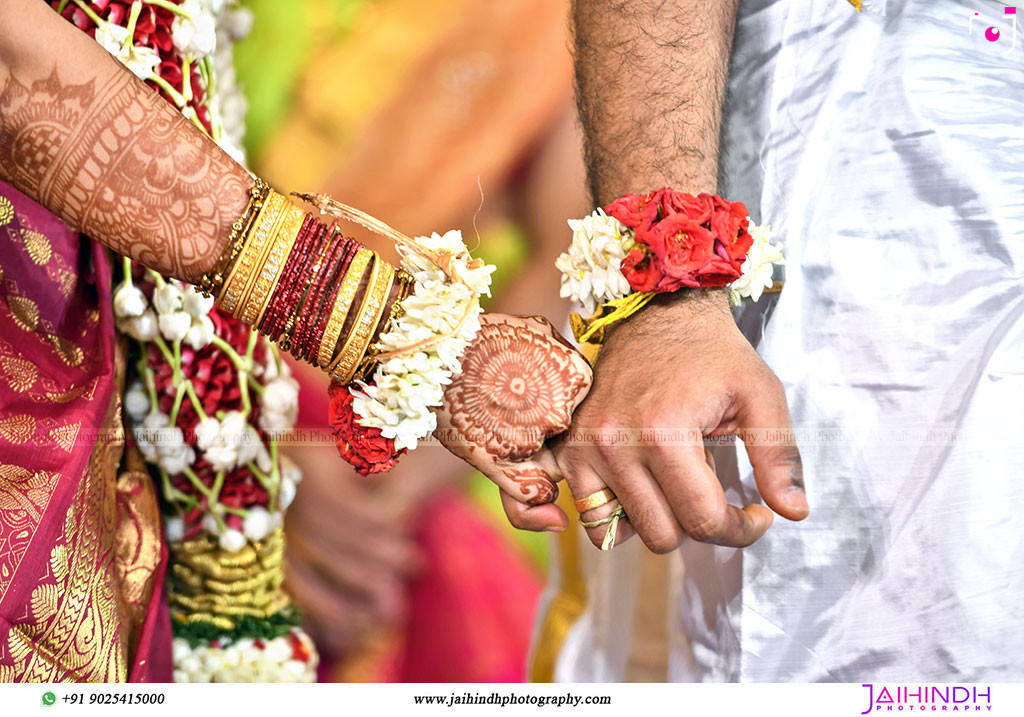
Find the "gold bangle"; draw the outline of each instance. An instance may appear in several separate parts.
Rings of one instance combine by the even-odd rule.
[[[267,258],[276,243],[282,223],[288,215],[288,210],[291,204],[285,197],[265,239],[256,247],[253,253],[255,258],[246,278],[246,282],[241,292],[238,305],[233,313],[234,317],[240,319],[242,315],[250,304],[250,299],[257,284]]]
[[[413,282],[412,276],[404,269],[396,269],[395,281],[399,283],[399,288],[391,305],[388,317],[380,329],[379,335],[385,335],[397,319],[403,315],[402,301],[409,295]],[[380,344],[373,344],[354,375],[354,379],[364,379],[376,362],[376,354],[380,353],[381,348]]]
[[[373,255],[372,251],[364,247],[359,249],[353,258],[343,279],[322,336],[318,351],[317,360],[319,367],[326,370],[333,357],[345,319],[348,314],[366,269]]]
[[[243,297],[243,291],[248,282],[258,256],[264,245],[271,236],[285,202],[285,197],[272,190],[253,223],[252,231],[245,236],[242,248],[222,287],[221,293],[217,298],[217,304],[225,313],[233,314]]]
[[[231,231],[223,252],[211,270],[203,274],[199,286],[200,290],[206,298],[219,292],[225,279],[224,274],[241,251],[242,245],[266,199],[271,187],[261,179],[256,177],[254,186],[250,188],[247,204],[242,214],[232,225]]]
[[[265,314],[271,297],[280,277],[288,256],[300,231],[305,218],[305,212],[290,201],[284,211],[272,244],[254,275],[253,287],[240,314],[240,319],[250,326],[259,327]]]
[[[354,372],[367,349],[383,314],[395,275],[395,268],[374,253],[373,269],[358,314],[343,348],[329,368],[329,373],[333,379],[345,384],[350,382]]]

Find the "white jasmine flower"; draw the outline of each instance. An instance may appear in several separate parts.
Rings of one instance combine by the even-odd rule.
[[[272,521],[271,514],[264,508],[259,506],[248,509],[248,514],[243,520],[243,532],[246,538],[252,541],[257,541],[262,540],[272,531]]]
[[[133,285],[129,285],[125,282],[121,282],[115,290],[113,297],[113,305],[115,316],[119,318],[129,318],[141,316],[147,308],[148,304],[146,297],[140,289]]]
[[[624,247],[633,238],[628,228],[616,219],[605,214],[602,209],[598,209],[590,215],[580,220],[568,220],[573,233],[570,249],[559,256],[555,263],[562,275],[561,296],[582,304],[589,313],[596,311],[598,305],[629,295],[631,288],[621,270],[622,261],[626,255]]]
[[[168,542],[178,542],[183,540],[185,532],[185,525],[182,516],[170,516],[165,519],[164,524],[164,528],[165,536]]]
[[[238,464],[238,452],[234,447],[221,444],[212,447],[204,451],[204,457],[210,464],[213,470],[217,472],[223,471],[227,472],[233,470]]]
[[[172,659],[176,663],[188,656],[192,652],[188,642],[185,638],[176,637],[172,639]]]
[[[207,317],[214,305],[215,300],[214,297],[204,297],[194,286],[188,286],[182,293],[182,308],[194,318],[198,318]]]
[[[244,7],[231,8],[226,14],[224,25],[226,31],[232,40],[241,40],[250,34],[253,23],[253,16],[251,11]]]
[[[303,475],[302,471],[294,461],[286,455],[281,455],[280,462],[280,469],[282,480],[289,481],[297,485],[302,481]]]
[[[264,385],[264,392],[261,398],[260,426],[265,430],[272,433],[291,430],[294,426],[297,418],[298,406],[298,383],[293,378],[286,376],[278,376]]]
[[[159,315],[159,326],[160,332],[168,341],[175,342],[181,341],[188,333],[192,325],[192,319],[187,313],[181,311],[174,313],[163,313]]]
[[[191,54],[195,61],[212,53],[216,47],[216,23],[213,13],[196,0],[186,0],[179,6],[183,14],[176,14],[172,27],[172,39],[175,49],[183,55]]]
[[[278,494],[278,506],[281,511],[286,510],[294,500],[297,490],[295,482],[282,476]]]
[[[265,473],[268,474],[273,470],[273,462],[269,452],[264,444],[261,442],[258,447],[255,462],[258,468]]]
[[[201,523],[204,531],[214,536],[219,536],[220,532],[220,527],[214,515],[208,513],[203,516]]]
[[[140,381],[133,381],[124,394],[124,408],[133,424],[139,424],[144,420],[151,408],[149,397],[142,385]]]
[[[219,539],[219,545],[224,550],[232,553],[240,551],[247,544],[246,537],[239,531],[233,529],[229,529],[220,534]]]
[[[297,412],[298,406],[298,382],[293,378],[286,376],[279,376],[270,381],[265,385],[262,397],[262,407],[266,410],[270,410],[285,413]]]
[[[750,298],[755,302],[759,300],[764,290],[773,286],[773,269],[775,264],[784,265],[783,247],[781,243],[771,243],[771,225],[751,226],[750,232],[754,240],[741,267],[741,276],[728,286],[730,298],[733,304],[738,304],[742,298]]]
[[[245,432],[238,445],[238,465],[244,465],[256,459],[262,446],[262,440],[259,434],[251,424],[246,423]]]
[[[200,317],[193,317],[191,324],[184,338],[184,342],[197,351],[205,347],[211,343],[215,334],[215,327],[210,317],[205,315]]]
[[[282,663],[291,659],[293,652],[288,642],[279,638],[267,641],[264,651],[264,657],[268,660],[275,663]]]
[[[209,417],[200,422],[196,428],[197,445],[204,451],[204,456],[215,471],[229,471],[251,459],[241,455],[241,445],[245,440],[248,425],[243,415],[237,411],[231,411],[226,414],[223,420]]]
[[[257,365],[254,369],[260,369],[261,375],[265,382],[269,382],[280,375],[278,370],[277,363],[273,355],[268,355],[268,359],[266,364],[262,366]]]
[[[157,429],[155,443],[157,454],[157,463],[172,476],[182,472],[196,460],[194,450],[185,442],[183,430],[176,426],[167,426]]]
[[[155,72],[161,61],[158,53],[154,48],[136,46],[130,43],[127,28],[108,22],[102,22],[97,28],[95,36],[96,41],[106,50],[116,58],[138,77],[144,80],[150,78]]]
[[[246,428],[248,424],[245,417],[240,411],[234,410],[226,413],[221,421],[221,436],[224,441],[234,446],[238,446],[244,437],[246,432]]]
[[[268,433],[273,434],[286,433],[290,431],[294,428],[294,419],[289,418],[287,414],[280,413],[275,411],[265,411],[260,414],[259,422],[262,429]]]
[[[184,293],[173,281],[168,281],[155,288],[153,296],[153,303],[156,309],[159,314],[172,314],[184,311]]]
[[[205,451],[217,445],[220,437],[220,421],[215,417],[210,416],[198,422],[194,430],[198,447],[202,450]]]
[[[119,322],[119,327],[122,332],[140,341],[144,342],[153,340],[158,334],[158,324],[157,317],[152,309],[147,308],[142,315]]]
[[[200,677],[201,669],[201,662],[196,654],[190,654],[181,660],[179,664],[181,670],[185,672],[189,677],[189,682],[198,682],[203,680],[195,678]]]
[[[384,436],[395,440],[396,449],[413,448],[436,428],[436,418],[431,409],[442,404],[443,388],[461,368],[460,357],[479,330],[479,295],[488,295],[493,267],[472,259],[458,231],[416,238],[428,250],[448,254],[447,266],[455,280],[430,261],[408,248],[400,247],[403,268],[413,276],[413,290],[402,303],[402,313],[387,332],[377,339],[383,352],[401,350],[412,344],[439,338],[420,352],[387,360],[378,365],[373,377],[373,385],[360,384],[349,388],[353,398],[353,410],[360,418],[360,425],[379,427]]]
[[[221,637],[218,648],[209,643],[201,643],[193,647],[184,639],[176,638],[172,644],[172,651],[176,680],[180,674],[189,682],[311,682],[315,680],[315,672],[318,661],[313,643],[301,629],[293,628],[290,634],[262,641],[259,646],[250,637],[228,642]],[[305,662],[294,659],[292,645],[296,638],[306,649],[313,658]]]
[[[159,436],[159,431],[169,425],[169,417],[159,411],[151,411],[142,421],[140,426],[135,429],[134,434],[137,444],[146,461],[154,463],[158,460],[157,443]]]
[[[296,660],[288,660],[282,667],[282,671],[293,678],[295,678],[291,681],[297,681],[304,677],[307,670],[306,664]]]

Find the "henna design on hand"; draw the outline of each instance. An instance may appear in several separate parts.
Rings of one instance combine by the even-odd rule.
[[[545,444],[547,439],[566,430],[570,424],[572,413],[585,396],[591,384],[591,369],[583,357],[542,318],[486,314],[481,317],[481,330],[462,358],[462,373],[455,377],[445,393],[444,404],[438,412],[437,438],[452,452],[484,473],[509,495],[522,503],[537,505],[553,501],[557,495],[557,465]]]
[[[119,66],[80,85],[61,82],[56,69],[47,78],[24,82],[9,74],[0,95],[0,176],[103,244],[163,273],[195,281],[216,261],[233,221],[242,212],[252,180],[244,170],[152,90]]]
[[[502,469],[505,477],[514,482],[519,488],[521,496],[516,494],[516,498],[530,505],[537,505],[551,502],[557,497],[558,489],[548,471],[538,466],[520,468],[509,466]]]
[[[580,393],[589,386],[590,378],[574,350],[563,345],[545,320],[530,317],[529,324],[484,323],[476,339],[467,349],[462,362],[462,373],[454,379],[444,398],[450,409],[452,427],[472,441],[478,442],[495,458],[520,461],[538,452],[546,439],[567,429],[571,421],[571,413]],[[535,326],[544,327],[546,332],[538,331]]]

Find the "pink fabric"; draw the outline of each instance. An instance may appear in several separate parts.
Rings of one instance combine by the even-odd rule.
[[[477,513],[469,501],[454,493],[440,495],[425,508],[416,538],[427,557],[428,567],[411,587],[411,613],[406,633],[405,656],[400,678],[404,682],[524,682],[526,675],[526,663],[533,620],[541,589],[539,578],[491,524]]]
[[[0,227],[0,294],[0,354],[8,361],[27,361],[38,369],[33,383],[18,390],[0,387],[0,425],[33,425],[30,437],[19,431],[0,432],[0,463],[37,473],[57,474],[57,479],[41,499],[38,493],[15,496],[32,501],[38,507],[38,517],[26,518],[10,505],[0,510],[0,576],[6,571],[11,577],[0,586],[0,645],[4,645],[13,625],[35,620],[30,605],[33,591],[41,584],[53,581],[49,554],[63,535],[65,519],[86,473],[98,430],[102,430],[114,391],[114,327],[111,296],[111,266],[104,249],[66,227],[56,216],[13,188],[0,181],[0,194],[13,207],[13,216]],[[170,622],[148,619],[130,673],[155,679],[171,677],[161,658],[170,654]],[[28,252],[25,236],[41,235],[52,251],[42,266]],[[68,361],[54,345],[54,338],[81,349],[82,361]],[[53,430],[78,425],[75,442],[67,448],[54,438]],[[72,275],[70,296],[61,292],[52,272],[55,267]],[[10,652],[0,650],[0,665],[17,666]],[[89,679],[68,666],[63,676],[68,679]],[[97,310],[99,318],[95,328],[86,325],[86,317]],[[156,588],[150,611],[155,614],[162,591]],[[34,326],[26,325],[25,316],[35,316]],[[19,487],[13,483],[6,488],[14,496]],[[139,660],[146,660],[149,666],[138,668]],[[47,400],[50,395],[64,396],[59,400]],[[36,508],[25,514],[36,515]]]

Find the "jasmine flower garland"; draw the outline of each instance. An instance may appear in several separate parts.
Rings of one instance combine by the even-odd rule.
[[[496,268],[471,257],[459,230],[415,239],[412,246],[400,243],[401,265],[412,277],[414,284],[410,295],[401,302],[400,314],[388,331],[380,336],[376,346],[379,362],[370,382],[357,382],[348,388],[352,396],[352,408],[361,426],[379,429],[384,438],[393,439],[396,450],[413,449],[436,429],[436,417],[431,409],[442,405],[444,387],[461,371],[460,356],[479,331],[480,295],[490,295],[491,275]]]

